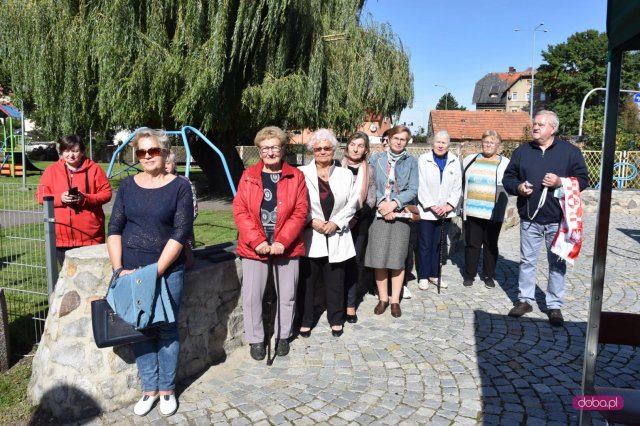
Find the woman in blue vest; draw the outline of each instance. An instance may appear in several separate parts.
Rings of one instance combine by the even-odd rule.
[[[465,249],[465,267],[463,285],[467,287],[472,286],[476,275],[481,249],[483,253],[483,270],[485,287],[490,288],[495,288],[495,271],[498,254],[498,240],[504,219],[507,202],[507,195],[502,184],[502,178],[510,159],[497,154],[501,147],[501,137],[495,130],[489,129],[482,134],[482,153],[470,155],[463,160],[464,174],[463,212]]]

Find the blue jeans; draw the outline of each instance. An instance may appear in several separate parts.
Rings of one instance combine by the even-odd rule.
[[[545,242],[549,267],[549,271],[546,301],[547,309],[562,309],[565,290],[566,263],[550,250],[554,238],[559,228],[559,224],[540,224],[521,218],[520,231],[520,240],[521,258],[519,272],[519,300],[533,305],[535,299],[536,277],[536,267],[541,245]]]
[[[165,277],[176,320],[174,323],[162,325],[155,328],[156,338],[132,344],[133,349],[144,392],[161,391],[170,391],[175,389],[175,380],[180,349],[180,344],[178,328],[178,316],[184,278],[184,267],[180,266]]]

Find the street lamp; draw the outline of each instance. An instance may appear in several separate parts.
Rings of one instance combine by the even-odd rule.
[[[544,26],[544,22],[541,22],[540,24],[531,30],[525,30],[518,28],[514,29],[515,32],[526,31],[532,31],[532,64],[531,69],[532,77],[531,81],[530,102],[530,114],[531,120],[533,120],[534,114],[534,96],[535,74],[535,60],[534,62],[535,54],[535,35],[537,31],[548,32],[547,28],[540,28]]]
[[[438,84],[434,84],[434,87],[440,87],[444,88],[446,92],[445,93],[445,110],[448,110],[448,94],[451,92],[449,92],[447,87],[443,85]]]

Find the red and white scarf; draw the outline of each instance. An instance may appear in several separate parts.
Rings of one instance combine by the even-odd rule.
[[[563,212],[563,217],[557,233],[552,243],[551,251],[572,265],[579,254],[583,240],[582,204],[579,184],[577,178],[571,177],[567,178],[561,178],[562,186],[555,192],[558,198]]]

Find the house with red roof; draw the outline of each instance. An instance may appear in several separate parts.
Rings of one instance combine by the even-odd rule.
[[[528,112],[523,112],[475,111],[443,110],[431,110],[428,127],[428,136],[431,136],[441,130],[445,130],[449,133],[452,142],[480,141],[483,132],[489,129],[494,129],[500,134],[504,142],[521,142],[530,139],[531,121]]]

